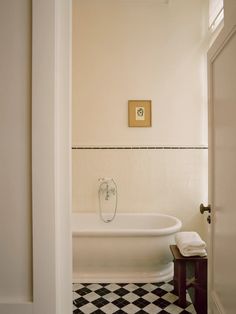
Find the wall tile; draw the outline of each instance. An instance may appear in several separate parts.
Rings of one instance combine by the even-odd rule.
[[[112,177],[116,182],[118,189],[118,212],[156,212],[170,214],[176,216],[182,220],[184,229],[189,230],[193,229],[202,233],[202,216],[199,212],[199,207],[200,203],[207,200],[207,149],[177,149],[167,150],[163,149],[159,150],[125,150],[121,149],[107,150],[88,150],[73,150],[73,211],[84,212],[93,212],[98,213],[99,208],[98,199],[99,177]]]

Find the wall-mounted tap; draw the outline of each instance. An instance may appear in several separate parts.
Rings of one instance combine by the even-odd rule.
[[[101,183],[99,189],[100,193],[105,193],[105,200],[109,200],[109,199],[111,195],[115,195],[116,194],[116,190],[114,186],[109,186],[109,182],[112,182],[112,179],[110,178],[99,178],[99,180]]]
[[[113,178],[99,178],[99,188],[98,192],[99,206],[99,211],[100,217],[103,222],[107,223],[112,222],[116,215],[118,201],[118,197],[117,186]],[[114,204],[113,213],[107,216],[107,214],[103,214],[102,201],[103,200],[108,201],[111,195],[115,195],[114,196],[113,202],[108,202],[107,205]]]

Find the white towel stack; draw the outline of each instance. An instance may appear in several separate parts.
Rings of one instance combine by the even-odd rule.
[[[185,231],[187,232],[179,232],[175,235],[175,239],[177,247],[178,247],[181,254],[186,257],[193,256],[202,256],[202,257],[207,255],[206,248],[206,244],[201,238],[197,232],[189,232]]]

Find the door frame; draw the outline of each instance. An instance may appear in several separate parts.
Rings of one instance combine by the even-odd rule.
[[[33,314],[59,314],[72,313],[72,257],[70,220],[71,202],[71,103],[71,7],[71,0],[32,0],[32,205],[33,235]]]

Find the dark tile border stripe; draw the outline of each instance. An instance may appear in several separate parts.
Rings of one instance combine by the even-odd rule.
[[[108,146],[74,146],[73,145],[72,150],[160,150],[164,149],[169,150],[206,150],[209,148],[206,146],[177,146],[179,147],[171,146]]]

